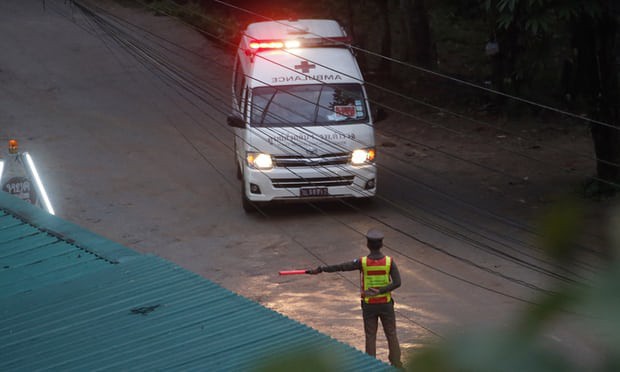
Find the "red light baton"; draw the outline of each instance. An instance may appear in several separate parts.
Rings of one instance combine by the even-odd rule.
[[[297,275],[306,274],[306,270],[288,270],[284,271],[279,271],[279,275]]]

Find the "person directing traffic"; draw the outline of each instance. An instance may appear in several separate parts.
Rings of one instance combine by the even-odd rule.
[[[397,267],[392,257],[384,255],[381,250],[384,236],[382,232],[376,229],[370,229],[366,235],[368,248],[370,253],[366,256],[351,261],[336,265],[320,266],[315,269],[310,269],[305,272],[311,274],[318,274],[322,272],[334,272],[359,270],[361,278],[361,304],[364,322],[365,342],[365,350],[368,355],[376,356],[376,337],[379,318],[387,339],[389,351],[388,358],[391,364],[397,367],[402,367],[400,346],[397,338],[394,302],[391,292],[401,286],[401,278]]]

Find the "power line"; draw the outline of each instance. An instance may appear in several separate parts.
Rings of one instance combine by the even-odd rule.
[[[200,150],[194,146],[194,149],[198,152],[200,152]],[[186,137],[186,140],[191,142],[191,139],[190,139]],[[178,84],[183,84],[181,80],[181,82],[177,81]],[[214,168],[216,166],[212,164],[211,164]]]
[[[471,122],[489,127],[517,136],[517,134],[510,132],[504,128],[500,128],[491,124],[478,120],[435,106],[414,98],[369,82],[365,82],[365,84],[395,95],[401,98],[436,109],[440,111]],[[380,102],[376,102],[371,100],[371,102],[390,110],[414,119],[425,124],[436,126],[449,131],[465,135],[463,132],[448,128],[440,124],[426,120],[406,112]],[[557,148],[560,151],[577,154],[580,156],[613,166],[619,166],[618,164],[594,157],[588,155],[580,154],[570,150]],[[553,167],[553,165],[535,157],[529,156],[520,152],[504,148],[504,150],[523,157],[527,159],[536,161],[551,167]],[[620,187],[620,185],[610,181],[602,179],[596,176],[592,176],[591,178],[601,183],[607,184],[611,186]],[[207,32],[182,20],[180,21],[206,34]],[[334,42],[352,48],[356,48],[349,44],[343,43],[335,39]],[[471,162],[470,160],[457,157],[460,161]],[[192,12],[197,16],[204,17],[201,13]],[[222,27],[228,27],[230,26],[219,23],[217,24]],[[149,5],[136,0],[143,5],[149,7]],[[220,41],[231,46],[232,43]],[[292,52],[285,50],[287,53],[295,55]],[[398,137],[403,137],[398,134],[393,133]],[[327,66],[322,66],[334,70]],[[330,40],[328,37],[324,39]],[[309,61],[315,63],[317,61]],[[429,148],[436,149],[429,146]]]
[[[410,68],[451,81],[501,96],[530,105],[554,112],[577,119],[595,124],[604,126],[619,130],[620,127],[607,123],[589,118],[550,106],[542,104],[526,99],[512,95],[457,78],[428,69],[390,57],[365,49],[350,45],[353,49],[379,58],[394,63]],[[221,0],[211,0],[214,2],[233,9],[270,21],[280,23],[280,21],[238,6],[229,3]],[[320,36],[315,34],[315,36]]]
[[[475,165],[480,165],[470,161],[461,157],[455,156],[447,152],[431,146],[424,144],[420,144],[440,153],[442,153],[447,156],[453,157],[455,159],[460,160],[465,162],[469,162]],[[519,178],[512,175],[483,165],[485,169],[505,175],[505,176]],[[196,53],[185,48],[183,49],[195,55]],[[196,29],[196,27],[192,25],[182,21],[184,23],[191,27]],[[525,157],[534,160],[539,161],[541,160],[527,156]],[[394,134],[392,131],[387,133]],[[419,118],[415,118],[419,120],[424,120]],[[434,125],[434,123],[429,123],[430,125]],[[400,138],[403,136],[396,135]],[[147,7],[149,5],[143,4]],[[544,161],[543,164],[547,164]],[[459,133],[461,132],[456,132]]]

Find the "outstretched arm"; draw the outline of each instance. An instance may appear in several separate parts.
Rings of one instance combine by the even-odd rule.
[[[306,270],[308,274],[318,274],[322,272],[330,272],[347,271],[360,270],[361,266],[361,262],[357,258],[356,260],[334,265],[320,266],[315,269]]]

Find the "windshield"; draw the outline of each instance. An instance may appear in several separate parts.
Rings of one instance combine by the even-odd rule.
[[[253,89],[251,117],[251,125],[259,127],[269,127],[299,125],[328,125],[333,124],[356,123],[366,120],[367,116],[365,102],[361,85],[357,84],[323,85],[279,86],[258,87]]]

